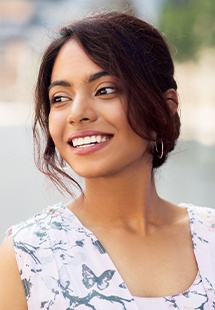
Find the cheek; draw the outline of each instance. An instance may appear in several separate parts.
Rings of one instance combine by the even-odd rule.
[[[52,114],[50,111],[48,122],[49,120],[49,131],[52,138],[53,140],[54,134],[54,130],[55,126],[53,125],[54,123],[52,115]]]
[[[134,131],[131,127],[129,123],[128,122],[126,115],[124,114],[122,115],[121,113],[121,117],[118,120],[118,124],[119,130],[120,130],[125,134],[127,138],[130,137],[137,139],[139,139],[139,137]]]
[[[150,142],[144,139],[137,134],[131,127],[127,120],[126,116],[122,118],[121,119],[118,124],[119,124],[119,127],[124,134],[123,135],[124,140],[126,141],[131,153],[135,153],[139,156],[140,155],[142,156],[148,150],[150,146]]]
[[[61,133],[63,129],[63,124],[64,122],[62,116],[58,113],[50,112],[49,117],[49,131],[52,138],[54,142],[61,136]]]
[[[117,131],[125,131],[129,130],[130,126],[127,119],[126,113],[123,107],[121,102],[117,102],[117,104],[113,105],[108,109],[107,109],[101,113],[104,119],[107,119],[110,124],[111,124],[119,130]]]

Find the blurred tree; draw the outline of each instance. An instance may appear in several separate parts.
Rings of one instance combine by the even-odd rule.
[[[206,47],[215,47],[215,0],[166,0],[164,4],[160,19],[160,23],[159,27],[169,40],[176,50],[176,59],[180,61],[187,59],[196,59],[197,57],[198,51]]]

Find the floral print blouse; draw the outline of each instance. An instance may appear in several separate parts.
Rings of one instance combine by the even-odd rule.
[[[123,310],[153,309],[157,310],[174,309],[192,310],[196,309],[203,310],[215,309],[215,210],[207,208],[197,207],[190,205],[181,205],[187,209],[190,221],[194,252],[198,266],[199,272],[194,282],[188,290],[180,294],[172,296],[155,298],[147,298],[133,297],[130,293],[106,251],[93,233],[83,226],[74,214],[62,204],[57,204],[46,209],[41,213],[26,221],[12,227],[7,233],[13,235],[15,252],[20,274],[25,291],[29,310],[66,310],[75,309],[82,310],[86,309],[101,310]]]

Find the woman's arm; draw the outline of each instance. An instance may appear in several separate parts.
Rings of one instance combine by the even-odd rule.
[[[11,310],[26,310],[28,309],[24,290],[20,276],[17,264],[13,247],[13,241],[11,236],[6,239],[0,247],[0,309]]]

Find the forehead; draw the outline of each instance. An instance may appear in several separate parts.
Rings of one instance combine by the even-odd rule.
[[[91,74],[95,71],[99,71],[103,68],[101,68],[91,60],[82,47],[75,39],[71,39],[61,48],[56,58],[52,71],[51,77],[51,81],[59,78],[66,78],[74,76],[77,80],[78,78],[84,75],[86,76]]]

